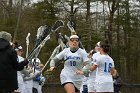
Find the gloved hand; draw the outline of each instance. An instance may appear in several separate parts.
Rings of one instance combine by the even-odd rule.
[[[45,77],[41,77],[39,83],[39,85],[43,86],[45,82],[46,78]]]

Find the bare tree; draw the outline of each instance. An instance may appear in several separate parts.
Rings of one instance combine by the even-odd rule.
[[[18,14],[19,13],[17,18],[17,22],[14,34],[13,40],[14,42],[17,38],[17,35],[20,22],[22,10],[23,2],[23,0],[20,0],[20,5],[19,10]]]

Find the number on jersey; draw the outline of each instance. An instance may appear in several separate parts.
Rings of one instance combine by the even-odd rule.
[[[70,66],[76,66],[76,61],[70,61]]]
[[[110,71],[112,67],[112,63],[109,63],[105,62],[104,71],[105,72],[110,72]]]

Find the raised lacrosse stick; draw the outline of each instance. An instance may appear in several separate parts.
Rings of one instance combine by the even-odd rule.
[[[67,25],[71,32],[71,35],[73,35],[77,34],[74,28],[73,29],[74,23],[69,21],[68,21]],[[79,47],[83,49],[84,49],[83,45],[81,41],[79,41]]]
[[[26,49],[27,47],[26,52],[26,58],[28,55],[29,45],[29,41],[30,33],[28,33],[26,39]]]
[[[64,26],[64,22],[61,20],[56,21],[55,24],[52,27],[48,27],[46,29],[43,29],[44,30],[45,35],[43,34],[44,36],[43,36],[43,40],[40,41],[39,44],[36,45],[29,54],[28,56],[27,59],[32,59],[34,55],[37,53],[38,55],[40,50],[37,52],[38,49],[39,48],[41,47],[42,48],[47,40],[50,39],[50,36],[53,32],[56,32],[60,28]],[[46,30],[46,33],[45,33]],[[46,25],[45,25],[46,26]],[[42,26],[43,27],[43,26]],[[42,31],[43,32],[43,31]],[[48,32],[47,32],[48,31]],[[47,33],[47,34],[46,34]]]

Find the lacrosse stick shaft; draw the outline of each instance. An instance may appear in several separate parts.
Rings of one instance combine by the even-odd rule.
[[[33,50],[27,58],[27,59],[31,59],[36,53],[40,54],[39,53],[41,49],[45,44],[46,41],[50,39],[50,35],[48,35],[37,47]],[[39,51],[38,52],[38,50],[39,50]]]
[[[60,50],[60,45],[58,45],[54,50],[51,55],[47,62],[45,64],[41,71],[42,72],[51,60],[57,53],[58,55],[59,48]]]
[[[26,38],[26,48],[27,46],[26,53],[26,58],[28,56],[28,52],[29,48],[28,50],[29,46],[29,40],[30,34],[29,32]]]

